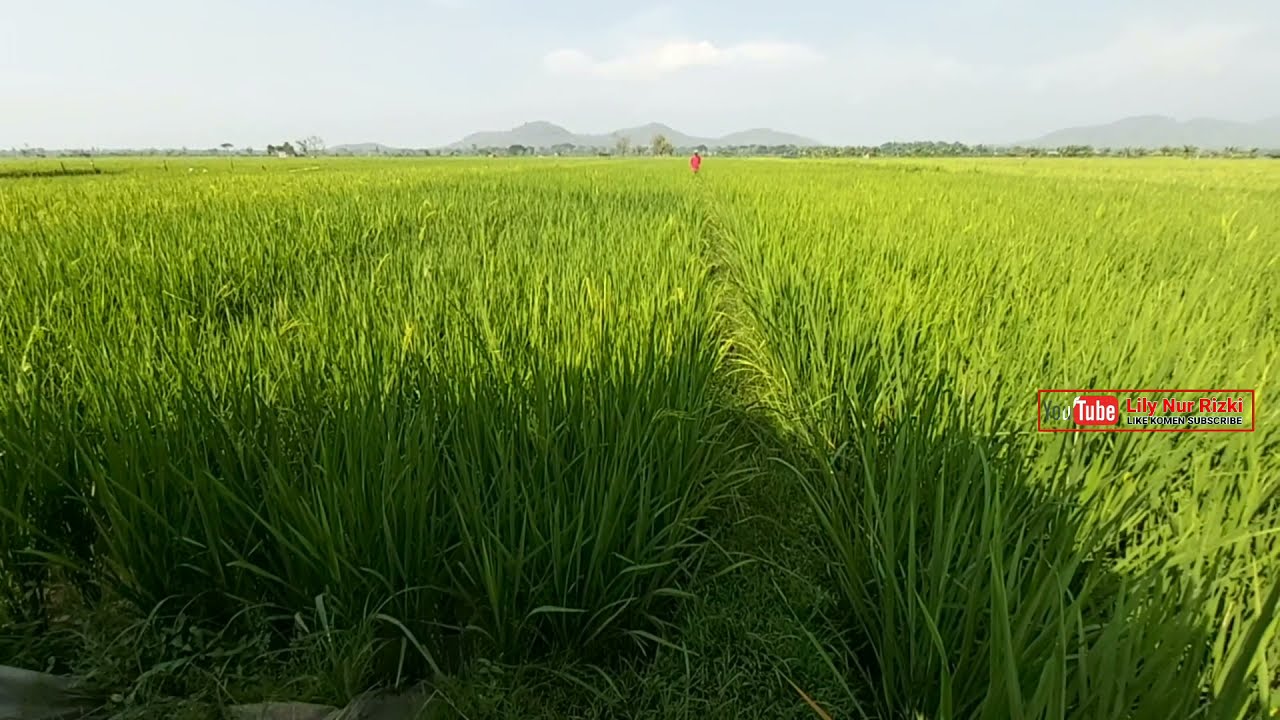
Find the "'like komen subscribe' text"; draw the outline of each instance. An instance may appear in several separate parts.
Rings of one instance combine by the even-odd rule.
[[[1126,416],[1124,425],[1135,426],[1207,426],[1211,425],[1222,426],[1244,426],[1244,418],[1237,416],[1222,417],[1218,416]]]

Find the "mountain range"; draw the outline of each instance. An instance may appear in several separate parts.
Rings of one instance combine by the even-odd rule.
[[[1117,149],[1130,148],[1194,147],[1219,150],[1230,147],[1245,149],[1280,150],[1280,115],[1252,123],[1209,118],[1199,118],[1183,121],[1160,115],[1145,115],[1125,118],[1111,123],[1062,129],[1031,140],[1007,144],[1026,147],[1057,148],[1075,145]],[[812,147],[822,143],[809,138],[765,128],[750,129],[719,137],[701,137],[687,134],[658,122],[602,134],[578,134],[552,122],[538,121],[525,123],[509,130],[475,132],[449,145],[446,149],[465,150],[472,148],[505,148],[515,145],[544,149],[564,144],[585,148],[613,149],[621,138],[635,147],[650,145],[656,135],[663,135],[677,148],[744,146],[750,145]],[[376,143],[361,143],[330,147],[327,153],[345,155],[395,154],[399,149]]]
[[[400,149],[374,142],[360,143],[339,145],[327,148],[326,152],[330,154],[348,155],[368,155],[391,154],[401,151]]]
[[[1029,147],[1053,148],[1074,145],[1085,145],[1097,148],[1149,148],[1193,146],[1206,149],[1241,148],[1280,149],[1280,116],[1274,117],[1251,123],[1200,117],[1183,122],[1160,114],[1125,118],[1108,124],[1067,128],[1018,144]]]
[[[817,146],[822,143],[805,137],[764,128],[749,129],[717,138],[689,135],[661,123],[656,123],[621,129],[605,134],[578,134],[551,122],[539,121],[523,124],[510,130],[477,132],[469,135],[448,147],[461,149],[473,147],[507,147],[514,145],[542,148],[563,144],[594,148],[614,148],[621,137],[634,146],[650,145],[656,135],[662,135],[677,148],[715,147],[751,145],[776,146],[780,145]]]

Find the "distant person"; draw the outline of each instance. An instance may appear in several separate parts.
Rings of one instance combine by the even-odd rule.
[[[696,150],[690,160],[690,166],[692,171],[695,175],[699,173],[702,162],[701,154]]]

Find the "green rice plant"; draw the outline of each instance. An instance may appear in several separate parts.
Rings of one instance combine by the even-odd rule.
[[[558,647],[601,648],[627,637],[644,642],[662,633],[663,606],[673,601],[699,549],[703,523],[731,494],[744,473],[731,444],[729,403],[718,380],[722,357],[710,292],[696,257],[691,203],[667,189],[602,193],[594,179],[549,170],[512,178],[459,171],[259,177],[125,177],[101,184],[31,185],[18,195],[5,220],[10,258],[36,257],[36,262],[8,263],[11,303],[3,314],[6,339],[46,327],[30,354],[4,357],[3,466],[6,494],[27,483],[76,488],[91,526],[92,556],[66,559],[93,566],[143,608],[169,597],[199,598],[205,617],[222,619],[246,603],[308,614],[320,595],[343,617],[382,617],[391,638],[408,635],[430,656],[457,659],[475,645],[517,659]],[[44,312],[50,295],[62,303],[57,313]],[[74,204],[74,214],[45,212]]]
[[[839,682],[871,697],[880,717],[1253,717],[1267,710],[1279,685],[1280,437],[1269,384],[1278,354],[1280,176],[1266,163],[972,160],[937,162],[711,161],[715,171],[694,183],[673,162],[530,161],[239,163],[102,161],[102,175],[8,178],[0,207],[0,621],[40,617],[49,585],[105,586],[146,611],[171,598],[199,621],[221,626],[246,607],[273,607],[281,635],[300,627],[347,635],[363,664],[351,679],[447,671],[480,654],[521,662],[555,649],[600,662],[624,642],[674,644],[668,606],[686,597],[714,518],[767,453],[812,511],[839,611],[830,620]],[[1250,387],[1259,391],[1257,433],[1072,436],[1035,433],[1035,389],[1056,387]]]
[[[765,379],[761,397],[797,447],[783,455],[807,492],[825,536],[835,582],[845,595],[850,673],[877,691],[884,712],[943,717],[1186,717],[1206,710],[1227,718],[1259,711],[1275,681],[1274,590],[1280,550],[1274,410],[1260,409],[1258,434],[1226,436],[1041,437],[1033,433],[1037,387],[1264,387],[1280,347],[1272,320],[1278,267],[1261,248],[1279,229],[1264,208],[1277,194],[1248,198],[1166,182],[1138,193],[1124,183],[1066,171],[1005,177],[994,163],[971,175],[956,163],[922,176],[917,166],[829,164],[742,178],[723,195],[756,211],[720,214],[731,281],[742,296],[744,363]]]

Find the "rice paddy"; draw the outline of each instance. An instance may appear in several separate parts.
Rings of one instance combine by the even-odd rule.
[[[647,714],[637,706],[597,705],[609,678],[638,673],[695,708],[731,680],[691,668],[738,652],[734,632],[706,638],[697,607],[798,619],[784,642],[742,657],[805,675],[808,693],[774,677],[768,691],[794,717],[814,716],[810,702],[840,717],[1253,718],[1280,706],[1280,431],[1269,388],[1280,357],[1280,166],[1265,161],[1113,160],[784,161],[711,159],[696,179],[678,161],[540,160],[100,161],[94,175],[47,177],[31,162],[0,182],[0,621],[15,628],[50,622],[73,593],[76,615],[115,603],[141,616],[175,605],[198,627],[225,628],[253,610],[273,657],[301,635],[358,638],[349,691],[411,679],[473,676],[483,661],[530,668],[568,661],[605,678],[564,714]],[[1255,433],[1038,434],[1037,388],[1254,388]],[[823,600],[708,591],[756,566],[799,578]],[[739,718],[783,712],[745,695],[688,713]],[[674,656],[687,682],[651,674]],[[776,551],[793,534],[802,550]]]

